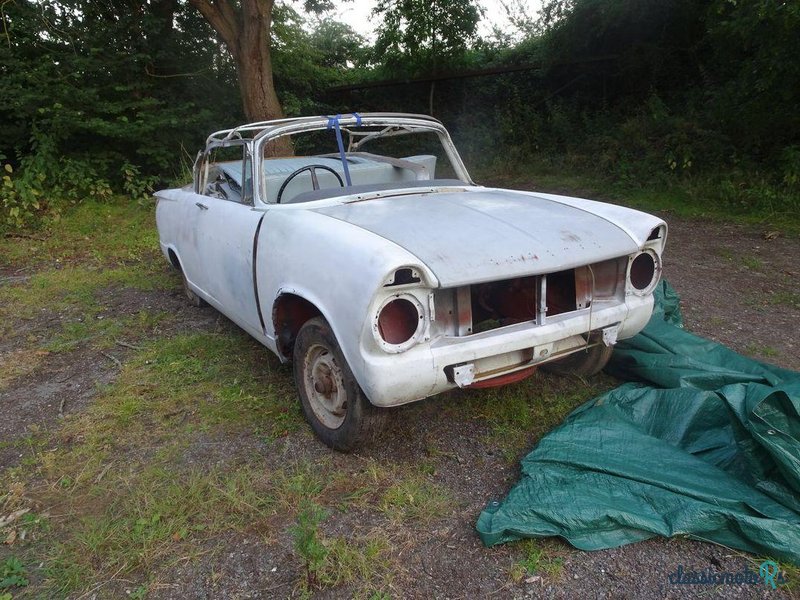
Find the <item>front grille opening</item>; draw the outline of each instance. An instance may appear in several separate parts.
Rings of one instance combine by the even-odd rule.
[[[540,276],[527,277],[487,283],[472,286],[471,294],[473,333],[478,333],[518,323],[536,320],[538,315],[540,287]],[[576,297],[576,273],[574,269],[547,274],[546,295],[547,317],[573,311],[579,309]]]
[[[472,286],[472,328],[474,334],[525,321],[531,321],[536,318],[536,308],[539,302],[539,276],[535,277],[520,277],[516,279],[507,279],[503,281],[493,281]]]
[[[432,327],[441,334],[461,337],[484,332],[520,323],[535,322],[544,325],[549,317],[585,310],[598,302],[623,301],[619,297],[624,287],[629,258],[625,256],[594,264],[542,275],[529,276],[435,291],[436,318]],[[542,291],[546,297],[541,298]]]
[[[538,302],[539,286],[539,276],[534,276],[473,285],[471,289],[471,295],[473,334],[517,323],[528,321],[536,319]]]
[[[573,311],[577,310],[576,297],[576,292],[575,269],[565,270],[547,275],[546,295],[547,315],[551,316]]]

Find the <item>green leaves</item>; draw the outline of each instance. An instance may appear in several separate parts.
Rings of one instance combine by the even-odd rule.
[[[476,39],[477,26],[481,16],[481,9],[474,0],[379,0],[373,12],[374,16],[382,16],[383,21],[378,30],[378,35],[374,49],[376,61],[382,63],[391,69],[404,69],[413,73],[434,71],[457,64],[464,56],[469,44]]]
[[[347,82],[361,74],[351,66],[365,63],[367,59],[366,42],[347,25],[326,19],[313,21],[295,10],[286,3],[273,8],[272,41],[272,56],[275,84],[284,112],[288,115],[303,115],[337,111],[320,105],[319,99],[324,97],[329,87]]]
[[[327,516],[326,512],[318,505],[312,502],[304,502],[304,505],[298,515],[296,524],[291,529],[295,550],[303,560],[305,567],[309,586],[313,586],[316,582],[317,577],[328,554],[328,550],[321,541],[319,531],[320,524]]]
[[[11,555],[0,567],[0,590],[5,590],[14,587],[23,587],[28,585],[29,581],[25,576],[27,571],[19,559]],[[0,593],[0,600],[6,594]]]

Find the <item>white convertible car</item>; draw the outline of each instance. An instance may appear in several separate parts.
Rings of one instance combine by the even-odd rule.
[[[667,232],[665,222],[653,216],[619,206],[563,196],[483,187],[473,184],[443,124],[427,116],[375,113],[287,119],[249,124],[211,134],[195,164],[193,185],[157,192],[157,223],[163,254],[182,273],[187,295],[195,304],[209,303],[284,360],[293,362],[294,377],[305,415],[320,439],[337,450],[350,450],[374,430],[388,407],[409,403],[450,389],[501,385],[520,380],[544,365],[556,371],[588,375],[603,369],[617,341],[637,334],[650,318]]]

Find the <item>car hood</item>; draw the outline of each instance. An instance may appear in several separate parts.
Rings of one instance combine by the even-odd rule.
[[[652,229],[662,223],[659,219],[635,210],[576,198],[474,187],[419,193],[404,193],[389,197],[375,198],[314,209],[318,213],[355,225],[391,241],[413,254],[436,275],[442,288],[557,271],[633,253],[639,249]]]

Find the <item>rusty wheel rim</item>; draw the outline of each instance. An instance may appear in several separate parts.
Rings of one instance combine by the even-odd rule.
[[[344,383],[342,372],[332,352],[327,347],[320,345],[314,345],[307,352],[304,361],[304,387],[311,408],[318,420],[326,427],[330,429],[335,429],[342,425],[345,418],[347,409],[347,394]]]

